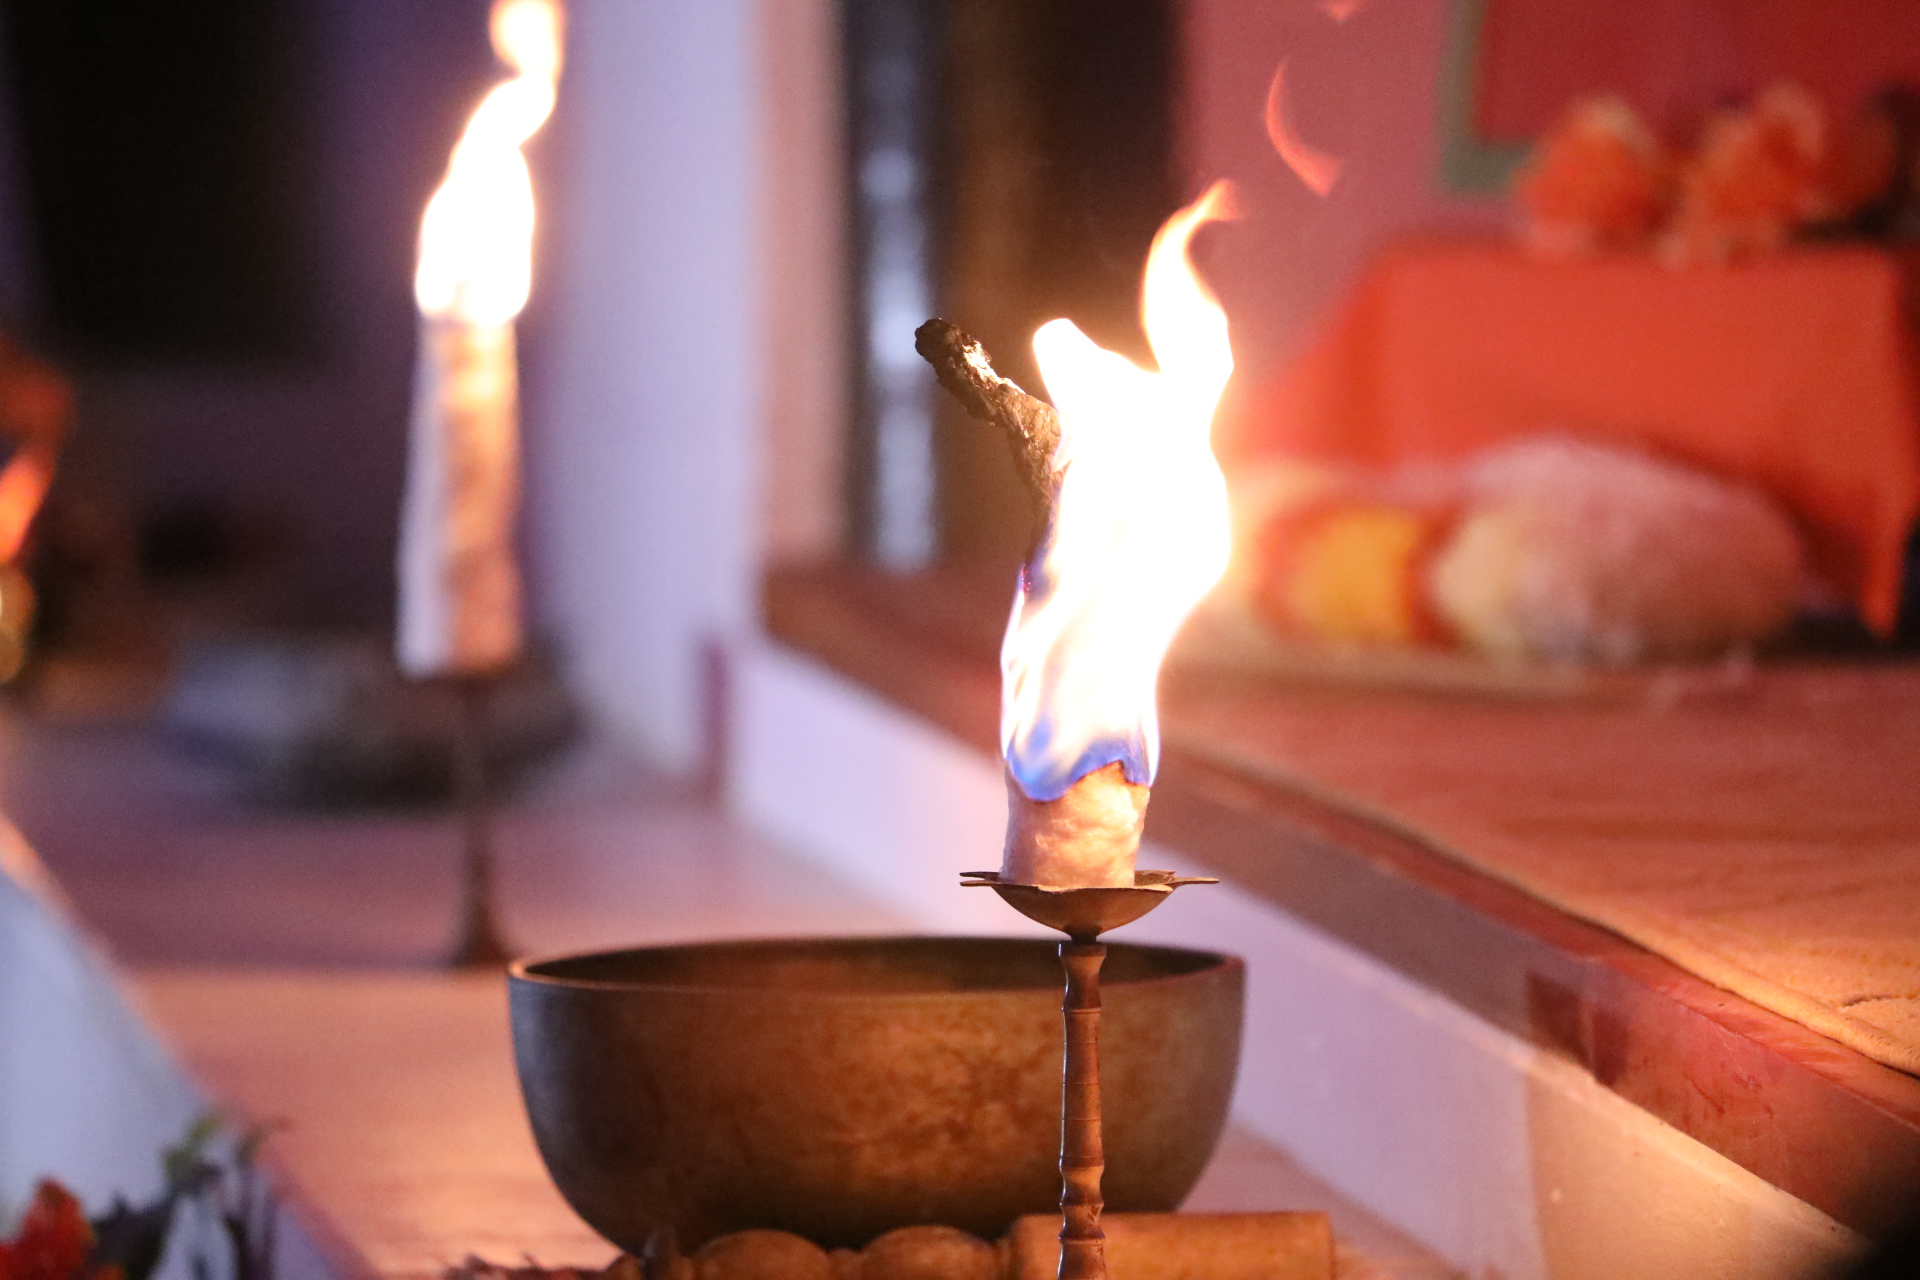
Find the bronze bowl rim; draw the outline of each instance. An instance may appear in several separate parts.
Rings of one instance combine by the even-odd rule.
[[[1056,936],[905,933],[755,936],[662,942],[523,959],[510,965],[506,984],[517,1078],[541,1161],[563,1198],[598,1231],[629,1249],[641,1248],[653,1228],[634,1201],[658,1180],[715,1163],[683,1203],[654,1207],[692,1242],[751,1227],[776,1227],[851,1246],[891,1229],[934,1218],[989,1236],[1002,1232],[1010,1214],[1045,1211],[1057,1198],[1059,1066],[1008,1086],[1009,1114],[1028,1118],[963,1140],[926,1170],[899,1156],[917,1198],[888,1192],[849,1201],[865,1184],[838,1172],[836,1146],[806,1137],[817,1116],[831,1138],[851,1096],[834,1078],[776,1072],[761,1082],[801,1141],[775,1135],[794,1169],[771,1184],[753,1161],[711,1160],[702,1125],[663,1125],[626,1113],[629,1097],[701,1097],[701,1053],[661,1045],[718,1044],[713,1031],[766,1018],[768,1027],[803,1027],[809,1044],[844,1019],[856,1027],[965,1025],[959,1048],[975,1045],[994,1069],[1010,1044],[1024,1073],[1047,1040],[1059,1046],[1063,978]],[[1139,953],[1112,985],[1109,1013],[1125,999],[1150,1015],[1158,1006],[1192,1006],[1192,1036],[1142,1039],[1138,1063],[1161,1063],[1164,1077],[1131,1072],[1132,1088],[1146,1090],[1154,1119],[1108,1139],[1133,1152],[1134,1175],[1123,1189],[1135,1209],[1173,1209],[1197,1180],[1228,1122],[1244,1039],[1247,965],[1233,953],[1144,941],[1112,943],[1118,954]],[[941,1087],[928,1094],[939,1113],[968,1126],[979,1091]],[[606,1150],[596,1137],[632,1123],[651,1153],[636,1162]],[[664,1063],[658,1084],[638,1091],[618,1085],[628,1052],[638,1061]],[[997,958],[966,987],[914,991],[910,983],[964,982],[982,953]],[[905,991],[888,983],[889,955],[918,970]],[[807,963],[850,952],[856,961],[842,974]],[[737,1110],[724,1080],[717,1115]],[[590,976],[542,972],[574,962]],[[1007,1183],[1001,1160],[1022,1171],[1017,1186]],[[896,1145],[901,1136],[890,1129],[876,1138]],[[807,1191],[824,1179],[831,1196]],[[737,1212],[742,1195],[755,1211]],[[528,1036],[538,1026],[560,1034]],[[1121,1041],[1120,1061],[1134,1057]]]
[[[895,1000],[948,1001],[1030,995],[1056,996],[1061,986],[1052,982],[1028,986],[985,986],[951,990],[896,990],[828,989],[583,978],[535,972],[541,966],[659,952],[692,952],[787,946],[828,946],[917,942],[1009,943],[1055,951],[1066,940],[1040,935],[899,933],[844,935],[763,935],[599,949],[515,959],[507,967],[508,980],[541,987],[602,992],[702,995],[749,999],[776,995],[783,1000],[856,1001]],[[1102,975],[1102,989],[1135,988],[1192,981],[1236,969],[1245,971],[1246,961],[1235,953],[1167,943],[1114,941],[1102,943],[1110,949],[1179,954],[1202,958],[1207,962],[1177,973],[1125,978]]]

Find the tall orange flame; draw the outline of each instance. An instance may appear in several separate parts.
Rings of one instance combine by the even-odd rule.
[[[1062,424],[1055,468],[1063,473],[1044,550],[1025,572],[1002,648],[1002,740],[1010,772],[1033,800],[1054,800],[1092,770],[1118,762],[1134,784],[1150,783],[1160,755],[1155,688],[1164,655],[1185,618],[1225,571],[1231,544],[1225,481],[1209,445],[1212,416],[1234,367],[1225,313],[1189,263],[1188,246],[1199,226],[1228,216],[1229,188],[1223,181],[1167,221],[1152,244],[1142,285],[1142,321],[1159,369],[1151,372],[1099,347],[1068,320],[1053,320],[1034,334],[1033,347]]]
[[[556,0],[496,0],[489,25],[497,54],[517,75],[491,90],[475,111],[452,154],[445,179],[429,201],[423,217],[415,282],[416,303],[423,314],[486,326],[505,324],[522,310],[530,289],[534,205],[531,179],[521,149],[552,112],[561,60],[563,17]]]

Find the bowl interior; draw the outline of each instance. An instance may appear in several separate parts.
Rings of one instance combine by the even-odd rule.
[[[650,948],[557,958],[515,965],[515,975],[526,980],[572,986],[704,990],[755,990],[824,996],[895,995],[1056,990],[1063,984],[1056,943],[1042,939],[901,937],[893,938],[761,940]],[[1226,958],[1210,952],[1110,943],[1100,979],[1104,987],[1178,978],[1218,967]]]

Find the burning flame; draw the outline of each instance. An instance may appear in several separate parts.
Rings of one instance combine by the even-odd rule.
[[[517,75],[491,90],[476,109],[451,156],[446,177],[427,204],[422,223],[414,293],[422,314],[487,326],[506,324],[523,308],[530,289],[534,206],[531,180],[521,148],[552,112],[561,60],[563,16],[556,0],[495,0],[490,29],[496,53]]]
[[[16,450],[0,472],[0,566],[17,561],[30,528],[50,488],[64,435],[69,428],[73,411],[73,393],[69,384],[47,367],[0,338],[0,434],[11,438]]]
[[[1326,197],[1340,177],[1342,162],[1339,158],[1316,150],[1302,139],[1290,122],[1285,81],[1286,65],[1284,61],[1275,69],[1265,104],[1264,121],[1270,141],[1286,165],[1318,196]],[[1330,13],[1338,22],[1352,12],[1336,15]]]
[[[1200,225],[1230,216],[1224,181],[1168,220],[1155,238],[1144,273],[1141,318],[1159,369],[1153,373],[1097,346],[1067,319],[1051,321],[1034,334],[1033,348],[1060,417],[1061,440],[1053,462],[1060,481],[1047,542],[1024,573],[1002,649],[1002,743],[1009,769],[1030,798],[1056,800],[1082,776],[1117,761],[1133,784],[1149,785],[1158,767],[1159,743],[1155,686],[1166,651],[1188,614],[1226,571],[1231,545],[1226,485],[1209,443],[1213,412],[1234,368],[1225,313],[1189,264],[1187,246]]]

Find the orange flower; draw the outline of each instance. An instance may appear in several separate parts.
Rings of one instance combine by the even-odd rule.
[[[1577,255],[1640,244],[1652,233],[1668,200],[1670,164],[1658,140],[1628,104],[1617,97],[1593,97],[1576,102],[1559,125],[1541,141],[1516,181],[1515,195],[1524,217],[1524,239],[1530,249],[1553,256]]]
[[[1664,257],[1676,264],[1722,263],[1778,250],[1800,224],[1835,216],[1834,195],[1828,188],[1834,148],[1826,110],[1818,100],[1796,86],[1782,82],[1769,88],[1744,111],[1721,111],[1708,120],[1698,148],[1682,176],[1679,215],[1662,249]]]
[[[39,1183],[17,1235],[0,1266],[2,1280],[75,1280],[80,1274],[94,1245],[94,1234],[78,1200],[58,1182],[46,1178]]]

